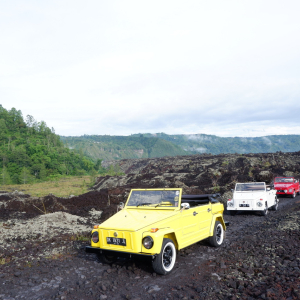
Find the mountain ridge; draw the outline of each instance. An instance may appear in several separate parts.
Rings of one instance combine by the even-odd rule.
[[[127,136],[93,135],[76,136],[74,137],[61,136],[60,138],[68,148],[80,150],[84,154],[94,159],[111,160],[147,158],[209,153],[211,154],[234,153],[244,154],[249,153],[274,153],[279,151],[284,152],[295,152],[300,150],[300,135],[274,135],[259,137],[219,137],[215,135],[197,134],[186,134],[170,135],[163,133],[158,133],[154,134],[148,133],[140,133]]]

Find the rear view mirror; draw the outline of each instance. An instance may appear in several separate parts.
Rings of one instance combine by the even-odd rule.
[[[124,203],[122,202],[120,202],[118,206],[118,210],[122,210],[124,207]]]
[[[181,203],[181,209],[183,210],[191,208],[190,207],[189,203]]]

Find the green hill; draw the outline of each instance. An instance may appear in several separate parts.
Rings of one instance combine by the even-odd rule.
[[[213,154],[232,153],[270,153],[279,151],[286,152],[294,152],[300,150],[300,135],[278,135],[259,137],[220,137],[213,135],[198,134],[184,135],[170,135],[163,133],[152,134],[148,133],[144,134],[135,134],[130,136],[88,135],[77,137],[69,137],[61,136],[61,139],[68,148],[77,150],[93,159],[111,160],[145,158],[196,154],[209,153]]]
[[[194,153],[209,153],[213,154],[230,153],[270,153],[279,151],[286,152],[294,152],[300,150],[300,135],[275,135],[260,137],[220,137],[213,135],[200,134],[180,135],[168,135],[164,133],[151,134],[143,134],[144,137],[153,138],[159,138],[170,142],[178,146],[187,151]]]
[[[7,110],[0,105],[0,157],[1,161],[0,168],[0,175],[1,173],[0,183],[4,184],[17,183],[26,183],[38,180],[42,181],[47,179],[47,177],[65,174],[66,175],[77,175],[85,173],[98,168],[101,161],[99,161],[95,164],[91,159],[77,153],[65,147],[61,141],[59,136],[55,134],[54,129],[49,129],[44,121],[38,122],[29,114],[24,121],[21,111],[14,108]]]
[[[127,158],[148,158],[168,156],[173,156],[191,154],[191,152],[183,150],[182,148],[170,142],[163,139],[152,137],[153,138],[144,137],[143,135],[131,136],[86,135],[78,137],[71,137],[61,136],[61,139],[69,149],[75,149],[88,156],[94,159],[111,160],[115,160]]]

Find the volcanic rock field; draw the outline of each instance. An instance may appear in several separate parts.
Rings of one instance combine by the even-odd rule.
[[[115,162],[106,162],[106,165],[118,163],[125,175],[100,177],[91,191],[79,196],[67,198],[58,198],[51,194],[42,198],[35,198],[17,191],[13,192],[0,191],[0,299],[161,299],[300,299],[300,224],[299,220],[300,198],[280,198],[278,211],[270,211],[266,217],[253,213],[239,213],[235,216],[231,216],[224,212],[224,220],[230,222],[224,244],[219,248],[210,247],[205,240],[179,251],[174,271],[166,276],[160,276],[153,272],[150,262],[144,259],[121,259],[111,265],[100,264],[94,254],[85,253],[84,249],[89,243],[88,238],[93,225],[101,223],[115,213],[120,202],[124,202],[131,188],[170,187],[181,187],[186,194],[222,193],[224,204],[230,196],[236,182],[259,181],[271,182],[275,176],[280,175],[300,177],[300,152],[295,153],[207,155],[199,155],[153,159],[124,160]]]

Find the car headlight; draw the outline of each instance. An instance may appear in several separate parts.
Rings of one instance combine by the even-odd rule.
[[[257,202],[257,206],[260,207],[262,206],[262,202]]]
[[[233,199],[229,199],[227,203],[228,208],[229,207],[233,207],[234,205]]]
[[[287,193],[287,190],[284,190],[285,193]]]
[[[143,238],[142,242],[143,246],[147,249],[151,249],[153,247],[154,243],[153,239],[151,238],[153,237],[147,236],[144,238]]]
[[[92,233],[92,237],[91,238],[94,243],[97,243],[99,240],[99,236],[98,231],[96,231]]]

